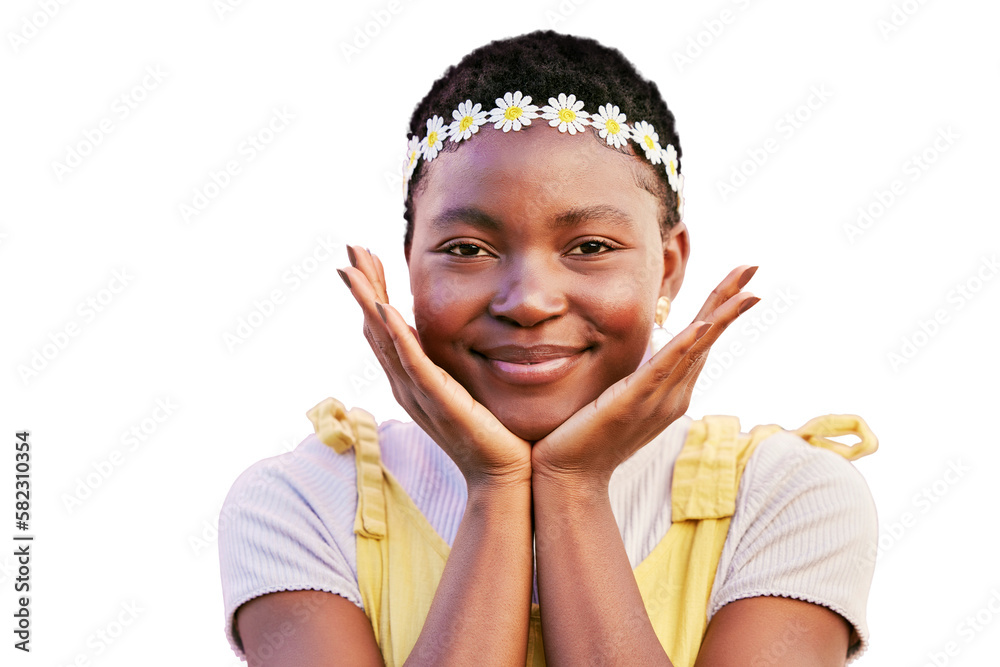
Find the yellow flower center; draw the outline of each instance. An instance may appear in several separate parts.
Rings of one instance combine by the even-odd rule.
[[[417,155],[417,151],[414,151],[410,153],[408,166],[412,166],[414,162]]]
[[[644,138],[644,142],[647,148],[647,149],[652,150],[654,149],[654,143],[650,136],[645,134]]]
[[[671,175],[676,175],[676,169],[675,164],[672,160],[669,164],[670,171]]]
[[[514,106],[510,106],[505,110],[504,114],[504,118],[508,120],[516,120],[522,115],[523,111],[520,107]]]
[[[473,117],[467,115],[462,118],[459,125],[459,130],[463,132],[471,126],[473,122]]]
[[[617,121],[613,119],[608,119],[605,124],[605,126],[609,133],[614,134],[618,134],[621,128]]]
[[[438,137],[438,133],[435,131],[433,131],[428,134],[428,146],[432,146],[436,144]]]
[[[570,123],[574,121],[576,116],[575,112],[570,109],[564,108],[559,111],[558,116],[559,120],[564,123]]]

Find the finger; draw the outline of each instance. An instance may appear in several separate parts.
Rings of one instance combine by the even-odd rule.
[[[709,314],[705,321],[709,321],[715,324],[711,331],[696,344],[695,351],[707,350],[740,315],[758,302],[760,298],[749,292],[742,291],[733,295]]]
[[[386,306],[378,303],[375,290],[365,274],[360,268],[353,266],[339,270],[362,309],[365,318],[364,333],[391,385],[394,397],[409,415],[427,432],[433,432],[433,422],[425,407],[428,402],[420,394],[399,354],[387,319],[384,315]],[[361,264],[356,249],[352,249],[353,263]]]
[[[382,297],[384,303],[388,303],[389,300],[387,292],[387,282],[385,278],[384,269],[383,265],[379,257],[373,253],[370,254],[375,267],[380,289],[381,287],[380,297]]]
[[[692,350],[690,361],[687,369],[674,385],[674,395],[675,403],[682,412],[686,412],[693,396],[695,387],[708,359],[708,355],[712,345],[718,339],[725,327],[721,327],[717,333],[713,328],[712,335],[714,339],[707,341],[707,346],[700,350]],[[756,296],[738,302],[737,317],[753,307],[760,299]]]
[[[455,443],[465,441],[470,433],[498,435],[507,431],[506,427],[486,408],[475,400],[465,387],[427,357],[414,333],[397,310],[387,304],[377,306],[385,318],[387,329],[392,337],[402,365],[412,383],[412,395],[420,411],[428,420],[425,430],[443,433]],[[460,455],[460,451],[456,450],[450,456]]]
[[[743,265],[732,270],[719,284],[712,292],[695,318],[695,320],[712,321],[710,316],[714,311],[742,289],[754,275],[759,267],[755,266]]]
[[[381,327],[373,312],[378,313],[376,303],[387,303],[387,295],[383,282],[372,284],[368,276],[374,271],[384,282],[384,270],[377,256],[372,255],[365,249],[355,246],[348,246],[350,258],[356,266],[342,271],[349,281],[354,276],[354,281],[360,285],[360,289],[356,292],[352,290],[365,315],[364,334],[377,355],[394,389],[394,393],[402,404],[399,391],[403,387],[397,387],[394,377],[402,379],[408,373],[399,361],[399,355],[397,350],[389,348],[390,337],[381,333],[389,334],[385,322],[381,321]],[[411,326],[407,325],[413,339],[419,341],[416,330]],[[367,305],[362,299],[368,299]],[[382,284],[380,295],[379,284]],[[358,279],[358,272],[362,277]]]
[[[633,373],[608,388],[593,402],[577,413],[571,419],[610,421],[607,425],[613,429],[635,427],[648,430],[650,435],[658,432],[668,424],[662,422],[661,417],[676,412],[676,402],[671,395],[676,383],[674,379],[678,365],[683,363],[691,347],[712,327],[711,323],[696,321],[684,329],[650,359]],[[621,423],[621,415],[647,415],[642,419],[637,421],[628,417]]]
[[[713,320],[707,329],[697,320],[678,336],[681,340],[677,346],[668,352],[665,359],[659,361],[656,356],[668,350],[673,340],[647,363],[657,364],[646,385],[646,391],[640,395],[648,402],[655,406],[658,414],[674,417],[685,412],[689,406],[695,383],[705,363],[711,346],[736,318],[760,299],[748,293],[739,292],[728,299],[710,314]],[[694,332],[688,331],[700,325]],[[659,423],[655,418],[650,423]]]
[[[389,302],[384,283],[384,276],[380,272],[372,256],[367,249],[360,246],[355,246],[347,245],[348,253],[352,266],[362,272],[372,286],[377,301],[381,303]]]
[[[391,336],[400,364],[416,387],[424,395],[432,395],[438,398],[453,398],[453,396],[445,396],[442,392],[452,394],[460,388],[468,397],[468,401],[473,400],[456,381],[427,357],[419,343],[413,330],[395,308],[387,304],[377,304],[376,308],[384,319],[387,333]],[[457,387],[448,387],[449,381]]]
[[[385,278],[384,267],[379,257],[367,249],[362,249],[358,246],[352,246],[348,245],[349,255],[352,265],[359,269],[368,277],[377,297],[376,301],[380,303],[389,303],[389,298],[387,292],[387,282]],[[366,255],[371,261],[371,266],[374,270],[375,281],[372,281],[369,274],[366,270],[369,262],[365,259]],[[411,326],[411,330],[416,338],[417,336],[416,330]]]
[[[739,314],[739,309],[748,303],[755,303],[758,298],[747,292],[740,292],[730,298],[709,315],[711,328],[706,329],[698,336],[693,331],[702,321],[697,320],[660,350],[649,362],[653,369],[647,389],[656,401],[668,402],[664,395],[679,390],[683,392],[687,391],[692,377],[696,378],[712,345]]]
[[[375,289],[363,269],[377,269],[373,261],[369,267],[364,260],[371,255],[354,248],[356,265],[342,270],[351,283],[352,291],[365,313],[365,333],[388,377],[396,400],[418,425],[443,448],[464,473],[478,469],[484,442],[489,441],[495,449],[501,441],[507,442],[502,457],[505,461],[519,460],[518,447],[510,445],[516,439],[489,410],[477,402],[467,390],[425,354],[415,331],[391,305],[377,302]],[[487,461],[491,469],[501,469]]]
[[[388,303],[387,282],[385,278],[384,267],[379,257],[375,254],[369,252],[372,260],[377,271],[379,281],[379,285],[381,289],[380,295],[383,299],[382,303]],[[416,339],[419,340],[416,330],[413,326],[408,326]]]
[[[361,307],[364,318],[364,334],[394,388],[398,388],[393,378],[402,380],[407,376],[401,364],[391,337],[376,307],[377,300],[375,290],[364,273],[354,266],[338,270],[355,299]]]
[[[731,324],[741,315],[758,303],[761,299],[748,292],[740,292],[734,295],[712,313],[714,327],[694,345],[690,351],[691,362],[680,381],[691,383],[692,387],[705,364],[711,347]]]
[[[627,377],[625,389],[639,382],[640,397],[649,395],[661,388],[665,384],[671,384],[676,370],[700,339],[704,337],[714,327],[713,323],[696,320],[669,341],[665,346],[649,359],[639,371]]]

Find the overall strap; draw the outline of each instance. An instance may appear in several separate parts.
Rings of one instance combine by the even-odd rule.
[[[327,398],[307,412],[318,438],[341,455],[353,446],[355,455],[358,502],[354,525],[356,535],[358,583],[364,609],[371,622],[377,643],[383,652],[391,645],[387,620],[383,612],[388,594],[387,539],[386,495],[375,421],[370,414],[358,408],[347,411],[341,402],[333,398]]]
[[[691,423],[685,443],[675,462],[671,490],[673,523],[689,520],[716,519],[731,516],[735,508],[739,453],[747,444],[747,439],[741,437],[739,420],[734,416],[705,416]]]
[[[749,435],[742,435],[738,418],[730,416],[707,416],[700,420],[693,421],[682,449],[675,463],[672,482],[672,524],[664,537],[651,553],[634,571],[646,609],[657,636],[675,667],[689,667],[695,663],[707,625],[707,607],[721,553],[735,507],[736,495],[743,469],[757,443],[773,431],[757,429]]]
[[[320,439],[341,454],[353,446],[357,472],[358,504],[355,522],[358,585],[364,609],[370,621],[385,664],[390,667],[403,664],[418,639],[446,563],[449,547],[429,523],[397,480],[382,464],[377,426],[371,414],[357,408],[347,412],[339,401],[328,398],[307,413]]]
[[[867,424],[861,417],[851,414],[829,414],[812,419],[794,432],[811,444],[834,452],[852,461],[875,452],[878,447],[878,441]],[[823,436],[842,436],[844,435],[854,435],[859,438],[859,442],[849,445],[832,440]]]
[[[736,494],[742,472],[757,443],[783,428],[774,424],[755,426],[747,437],[740,433],[739,421],[735,416],[711,415],[692,422],[684,447],[675,464],[672,488],[672,521],[731,516],[735,510]],[[811,444],[831,451],[853,461],[877,451],[878,440],[861,417],[849,414],[829,414],[814,418],[798,429],[791,431]],[[851,446],[826,438],[854,434],[860,440]]]
[[[340,455],[354,445],[359,495],[354,529],[356,533],[378,540],[386,535],[386,512],[381,459],[378,443],[377,426],[371,414],[359,408],[353,408],[348,412],[340,401],[333,398],[327,398],[306,412],[319,439],[332,448]]]
[[[675,667],[689,667],[694,664],[707,628],[707,609],[718,565],[735,508],[741,478],[747,462],[759,443],[782,428],[775,424],[755,426],[748,434],[741,434],[739,420],[734,416],[710,415],[692,422],[682,450],[675,463],[672,485],[672,524],[663,540],[635,571],[647,612],[659,638]],[[794,433],[809,442],[853,460],[875,451],[878,442],[865,422],[857,415],[827,415],[813,419]],[[852,447],[826,438],[846,434],[858,435],[860,441]]]

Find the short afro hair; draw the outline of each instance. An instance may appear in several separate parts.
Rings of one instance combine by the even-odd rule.
[[[681,150],[673,113],[668,108],[655,83],[642,77],[636,68],[619,50],[605,46],[595,40],[546,30],[491,42],[470,52],[458,64],[449,67],[415,108],[410,118],[408,137],[421,137],[426,130],[426,121],[436,114],[444,118],[446,125],[451,122],[453,110],[468,99],[480,102],[486,107],[506,92],[520,90],[532,97],[532,102],[543,106],[548,98],[571,93],[586,103],[592,113],[598,106],[608,103],[616,104],[626,115],[629,123],[645,120],[655,128],[662,145],[672,144],[676,149],[679,169]],[[679,221],[678,196],[669,185],[665,167],[653,165],[643,157],[637,160],[648,168],[637,171],[640,186],[649,191],[661,201],[660,227],[663,238]],[[406,225],[404,248],[409,249],[413,236],[414,198],[419,192],[424,160],[418,160],[407,190],[404,214]],[[618,148],[608,145],[609,149],[635,156],[631,145]],[[443,151],[457,150],[459,143],[445,141]],[[597,134],[597,128],[589,126],[594,136],[607,145]]]

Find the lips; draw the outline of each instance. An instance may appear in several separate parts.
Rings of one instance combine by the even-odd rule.
[[[501,380],[514,384],[538,384],[552,382],[562,378],[572,370],[588,348],[584,347],[550,345],[530,346],[503,345],[473,350],[485,363],[488,368]]]
[[[474,350],[488,359],[519,364],[534,364],[572,356],[586,349],[582,347],[549,345],[529,346],[507,345],[502,345],[488,348],[482,348]]]

